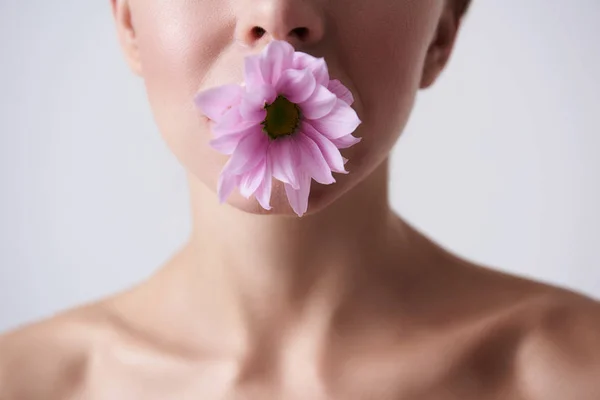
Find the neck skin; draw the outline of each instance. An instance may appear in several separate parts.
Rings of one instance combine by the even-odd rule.
[[[162,311],[161,324],[186,335],[210,343],[210,347],[245,352],[250,348],[273,346],[284,337],[312,337],[314,342],[325,341],[333,321],[342,311],[353,314],[348,304],[362,301],[366,286],[374,287],[373,293],[381,290],[371,278],[384,268],[402,269],[402,264],[409,265],[407,242],[413,232],[390,210],[387,191],[388,165],[387,160],[357,186],[345,194],[333,204],[318,212],[303,217],[258,215],[243,212],[231,206],[218,204],[215,193],[190,176],[193,225],[189,243],[147,284],[145,295],[139,296],[148,308],[150,300],[155,313]],[[154,325],[158,326],[157,317],[153,314]]]

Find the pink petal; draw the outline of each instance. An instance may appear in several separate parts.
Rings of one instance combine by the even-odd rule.
[[[231,155],[234,151],[238,144],[241,139],[238,133],[234,135],[225,135],[218,138],[210,141],[209,144],[213,149],[223,154],[227,155]]]
[[[260,55],[260,66],[263,78],[265,83],[275,85],[278,81],[283,71],[292,67],[294,49],[292,45],[285,41],[280,40],[276,40],[269,43]]]
[[[209,144],[212,148],[223,154],[230,155],[234,152],[240,141],[249,134],[257,134],[257,129],[260,130],[260,126],[254,126],[247,129],[238,132],[222,135],[210,141]]]
[[[335,172],[348,174],[348,172],[345,170],[343,158],[337,147],[327,138],[315,130],[310,124],[302,123],[300,130],[317,144],[330,169]]]
[[[317,85],[316,89],[310,97],[305,101],[299,104],[303,116],[308,119],[319,119],[331,112],[336,103],[337,96],[321,85]]]
[[[240,114],[246,121],[259,122],[263,121],[266,117],[265,103],[271,103],[277,98],[277,93],[271,85],[262,84],[254,87],[250,92],[245,94],[240,105]]]
[[[300,103],[306,101],[314,92],[316,88],[316,82],[314,77],[310,71],[306,70],[301,71],[292,69],[288,69],[283,72],[275,87],[276,91],[281,94],[293,103]]]
[[[219,177],[217,189],[218,199],[221,204],[225,202],[230,195],[234,188],[239,185],[240,178],[238,176],[224,173],[222,172]]]
[[[293,68],[300,70],[309,69],[307,70],[311,71],[317,82],[317,83],[326,87],[329,83],[329,74],[327,65],[324,58],[317,58],[306,53],[300,52],[295,52],[293,59]]]
[[[300,70],[305,69],[315,60],[315,57],[309,54],[302,52],[295,52],[293,56],[293,68]]]
[[[301,161],[301,168],[320,184],[331,184],[336,182],[335,178],[332,175],[331,170],[328,164],[316,143],[309,137],[301,133],[294,137],[296,144],[300,147]]]
[[[214,121],[219,121],[222,115],[232,106],[238,103],[241,99],[244,90],[240,85],[234,84],[228,84],[202,91],[195,96],[194,101],[196,105],[206,116]]]
[[[256,167],[250,171],[246,172],[241,178],[240,185],[240,194],[247,199],[254,193],[262,182],[265,176],[266,163],[266,159],[259,163]]]
[[[268,153],[268,158],[270,159],[272,168],[272,174],[275,179],[288,184],[295,188],[299,188],[298,177],[297,173],[300,163],[300,155],[296,146],[290,137],[283,137],[271,141]]]
[[[336,104],[330,113],[323,117],[317,120],[311,120],[310,123],[317,131],[331,139],[335,139],[350,134],[355,131],[358,126],[361,122],[356,113],[347,103],[337,98]]]
[[[350,90],[345,87],[339,80],[334,79],[329,82],[328,89],[335,94],[339,98],[344,101],[349,105],[353,104],[354,100],[353,96]]]
[[[244,61],[244,82],[246,83],[246,87],[250,90],[255,87],[261,85],[265,83],[262,73],[260,63],[261,58],[260,53],[259,55],[247,56]]]
[[[270,160],[266,158],[265,173],[263,179],[261,183],[257,189],[255,193],[256,198],[260,205],[266,210],[271,210],[270,202],[272,187],[272,172]]]
[[[267,137],[261,130],[260,126],[256,126],[255,131],[247,135],[241,140],[230,158],[223,169],[224,172],[235,175],[240,175],[256,167],[266,156],[269,143],[269,139]]]
[[[237,106],[229,109],[224,113],[221,119],[214,124],[213,128],[213,132],[218,133],[225,133],[237,130],[238,126],[242,121],[242,117],[240,113],[239,106]]]
[[[246,122],[259,123],[265,120],[267,114],[267,110],[259,108],[253,105],[248,101],[242,101],[240,108],[240,112]]]
[[[348,148],[358,143],[362,140],[362,138],[358,138],[351,135],[347,135],[336,139],[331,139],[331,142],[339,149],[343,149]]]
[[[314,62],[309,65],[308,68],[313,74],[318,84],[325,86],[329,85],[329,74],[326,62],[325,62],[324,58],[317,58]]]
[[[258,123],[245,121],[241,115],[240,110],[240,106],[235,106],[229,110],[222,116],[221,120],[216,123],[212,128],[212,133],[217,137],[224,135],[239,133],[240,132],[247,129],[252,126]]]
[[[298,190],[295,190],[292,186],[288,184],[284,184],[285,189],[288,200],[290,205],[296,214],[300,217],[307,211],[308,205],[308,201],[310,192],[311,180],[310,176],[308,174],[302,173],[300,177],[300,186]]]

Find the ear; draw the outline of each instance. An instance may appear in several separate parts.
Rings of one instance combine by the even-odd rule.
[[[131,5],[129,0],[111,0],[112,12],[114,20],[116,24],[119,41],[127,62],[130,68],[136,75],[140,76],[142,75],[142,71],[137,42],[136,33],[132,19]]]
[[[457,12],[456,8],[451,6],[446,6],[443,12],[438,25],[437,30],[427,52],[423,68],[422,76],[420,84],[420,89],[425,89],[429,87],[434,83],[441,73],[446,65],[452,52],[461,21],[462,14]]]

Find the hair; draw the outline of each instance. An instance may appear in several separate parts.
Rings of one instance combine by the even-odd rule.
[[[455,7],[458,14],[459,15],[464,15],[467,11],[471,3],[471,0],[451,0]]]

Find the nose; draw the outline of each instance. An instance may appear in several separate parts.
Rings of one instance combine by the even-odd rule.
[[[324,33],[324,19],[322,13],[318,8],[316,0],[242,0],[242,8],[239,12],[235,35],[237,41],[245,46],[253,47],[263,41],[268,42],[272,40],[284,40],[289,42],[295,49],[311,47],[321,41]]]

